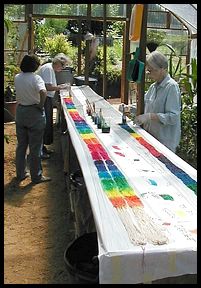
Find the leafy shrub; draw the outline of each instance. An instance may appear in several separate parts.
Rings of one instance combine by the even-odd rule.
[[[35,48],[35,52],[43,52],[44,48],[44,44],[45,38],[49,37],[53,37],[51,36],[55,35],[55,31],[53,27],[47,27],[46,25],[42,25],[39,21],[36,20],[34,27],[35,31],[35,44],[34,42]]]
[[[115,66],[109,65],[108,65],[106,73],[107,80],[110,82],[114,82],[120,80],[121,76],[121,70],[118,68],[113,67]]]
[[[118,45],[114,45],[113,47],[108,47],[107,52],[107,57],[106,62],[107,60],[107,66],[106,77],[108,81],[113,82],[118,80],[119,79],[120,79],[122,71],[121,70],[120,65],[119,67],[121,57],[120,50],[116,49],[118,48]],[[99,47],[97,51],[94,68],[94,75],[99,78],[102,78],[103,72],[103,51],[102,47]]]
[[[194,167],[197,168],[197,103],[195,103],[195,98],[197,95],[197,63],[196,59],[192,59],[190,66],[191,70],[190,74],[184,73],[181,74],[182,78],[180,80],[180,86],[182,97],[182,109],[181,116],[182,132],[180,144],[177,153],[178,155]]]
[[[62,34],[58,34],[60,35],[56,35],[53,37],[47,37],[45,40],[44,47],[44,51],[49,54],[51,58],[52,58],[59,53],[63,53],[67,55],[72,60],[72,64],[73,68],[76,68],[77,64],[77,52],[76,54],[77,49],[73,47],[71,42],[69,41],[68,40],[66,36]]]

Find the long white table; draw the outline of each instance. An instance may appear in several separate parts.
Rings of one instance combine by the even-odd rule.
[[[71,96],[61,92],[61,103],[67,123],[70,136],[84,177],[97,230],[99,254],[99,284],[125,284],[146,283],[154,280],[188,274],[197,274],[197,196],[196,192],[197,182],[197,171],[192,167],[160,143],[143,129],[134,125],[128,120],[126,125],[120,125],[122,114],[105,100],[94,92],[89,86],[71,86]],[[111,117],[111,123],[110,133],[103,133],[86,113],[86,99],[95,104],[98,111],[102,108],[103,117]]]

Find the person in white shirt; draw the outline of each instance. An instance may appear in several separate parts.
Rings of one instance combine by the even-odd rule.
[[[50,181],[51,177],[46,177],[42,175],[42,169],[40,153],[46,121],[44,109],[44,105],[47,95],[45,84],[42,78],[34,73],[38,68],[40,64],[40,61],[36,55],[25,55],[22,60],[20,66],[21,72],[15,76],[14,82],[16,94],[17,105],[16,114],[16,129],[17,141],[18,141],[16,149],[16,172],[17,180],[21,181],[30,176],[33,183],[35,184],[43,182]],[[29,146],[29,158],[30,174],[28,173],[27,166],[27,158],[26,151]]]
[[[55,72],[59,72],[64,68],[70,63],[70,59],[63,53],[58,53],[53,59],[51,63],[47,63],[41,66],[37,73],[41,76],[45,83],[45,84],[47,91],[47,96],[44,107],[45,108],[46,120],[46,125],[43,140],[43,144],[42,151],[41,155],[42,159],[47,159],[51,156],[48,155],[53,151],[46,149],[48,148],[44,145],[49,145],[53,143],[53,98],[55,94],[56,91],[60,91],[63,87],[62,85],[57,85],[56,79]]]
[[[148,74],[151,79],[155,81],[153,84],[151,84],[144,98],[144,114],[138,115],[135,120],[136,124],[143,125],[143,128],[168,148],[175,153],[178,146],[180,142],[181,134],[181,120],[180,116],[181,112],[181,95],[178,83],[173,79],[172,79],[168,73],[168,58],[158,51],[154,51],[147,56],[146,65],[146,69]]]

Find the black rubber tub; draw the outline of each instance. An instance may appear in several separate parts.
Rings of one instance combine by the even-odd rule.
[[[64,253],[64,261],[72,284],[99,284],[99,264],[97,254],[98,256],[98,248],[97,235],[96,231],[91,233],[87,233],[81,236],[69,244]]]

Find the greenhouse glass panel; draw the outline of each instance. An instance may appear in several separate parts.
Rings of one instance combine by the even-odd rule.
[[[155,11],[161,11],[162,10],[159,4],[148,4],[148,11],[152,11],[150,10]]]
[[[91,4],[91,13],[92,17],[103,17],[103,4]]]
[[[166,18],[167,14],[166,13],[154,12],[150,11],[148,12],[147,21],[147,26],[149,27],[166,28]]]
[[[172,15],[171,20],[170,28],[175,29],[186,29],[182,23],[181,24],[181,20],[180,22],[176,17]]]
[[[67,15],[74,16],[86,16],[87,14],[87,4],[33,4],[33,13],[36,14],[52,15],[69,16]]]
[[[188,35],[187,30],[172,30],[166,29],[166,36],[162,43],[165,43],[171,45],[175,51],[177,55],[181,55],[186,56],[188,51],[187,52]]]
[[[179,17],[184,24],[185,22],[185,24],[192,33],[197,33],[197,4],[159,4],[170,11]]]
[[[33,13],[36,14],[47,14],[47,11],[50,5],[51,4],[33,4]]]
[[[4,17],[10,20],[15,21],[25,21],[25,5],[9,4],[4,4]]]
[[[107,17],[126,17],[126,4],[108,4],[106,5],[107,7]]]

